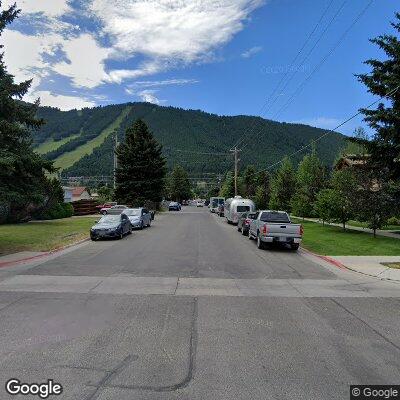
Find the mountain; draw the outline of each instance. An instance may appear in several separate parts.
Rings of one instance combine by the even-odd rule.
[[[87,176],[112,175],[113,165],[113,133],[117,132],[119,141],[124,140],[124,132],[137,118],[141,118],[147,123],[157,140],[161,143],[170,168],[178,162],[191,173],[200,175],[206,173],[220,173],[232,168],[233,156],[228,151],[243,135],[246,139],[239,147],[244,150],[240,153],[241,165],[253,164],[261,168],[280,160],[283,156],[294,152],[327,132],[321,129],[301,124],[282,123],[251,116],[220,116],[197,110],[186,110],[179,108],[160,106],[148,103],[128,103],[63,112],[52,107],[40,107],[37,114],[47,122],[39,131],[34,133],[34,147],[36,151],[55,161],[55,165],[60,168],[63,176]],[[344,144],[344,136],[335,132],[329,132],[317,145],[318,154],[325,165],[331,166]],[[299,153],[294,158],[295,164],[301,159],[304,153]]]

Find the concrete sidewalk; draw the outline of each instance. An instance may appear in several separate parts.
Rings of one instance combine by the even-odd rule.
[[[382,279],[386,279],[400,281],[400,269],[389,268],[381,263],[400,263],[400,256],[330,256],[329,258],[341,264],[347,268],[354,271],[367,275],[377,277]]]
[[[376,233],[377,236],[389,237],[390,238],[400,239],[400,233],[397,233],[394,231],[377,230]],[[346,229],[348,230],[352,230],[367,233],[373,234],[373,230],[371,229],[353,226],[351,225],[346,225]],[[305,222],[306,221],[315,222],[321,224],[322,224],[322,221],[321,221],[316,218],[304,218]],[[335,226],[338,227],[342,227],[342,225],[341,224],[325,222],[325,225]],[[300,220],[304,219],[301,217],[292,216],[295,218]],[[400,228],[399,227],[399,232],[400,232]]]

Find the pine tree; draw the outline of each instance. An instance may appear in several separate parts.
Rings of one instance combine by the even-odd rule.
[[[296,216],[307,217],[313,216],[313,208],[318,192],[323,188],[325,179],[324,178],[324,170],[322,164],[317,155],[315,146],[313,146],[312,153],[304,156],[303,160],[299,164],[296,176],[296,191],[292,199],[292,211]]]
[[[174,167],[174,168],[169,178],[168,186],[169,198],[176,201],[180,202],[183,200],[189,200],[192,196],[191,184],[187,173],[182,166],[178,165]]]
[[[243,176],[242,183],[243,181],[243,190],[244,196],[250,198],[254,197],[256,190],[257,185],[256,178],[257,178],[256,174],[256,170],[254,166],[252,165],[248,165],[244,171]]]
[[[227,172],[226,177],[223,183],[221,188],[220,195],[221,196],[225,198],[230,198],[234,196],[235,189],[234,184],[234,177],[231,171]]]
[[[147,126],[143,121],[139,119],[131,126],[126,131],[125,142],[119,145],[116,151],[118,163],[116,174],[116,183],[115,198],[121,203],[130,204],[134,206],[143,206],[145,201],[160,202],[162,198],[162,194],[164,186],[164,181],[166,173],[165,160],[162,154],[162,147],[154,138]]]
[[[380,103],[376,109],[363,109],[359,110],[365,115],[365,120],[376,133],[370,142],[363,142],[367,147],[371,156],[369,162],[371,167],[378,170],[385,169],[390,173],[390,177],[396,179],[400,178],[400,41],[399,37],[392,35],[382,35],[370,41],[382,49],[389,58],[384,61],[370,59],[364,63],[371,66],[372,70],[370,74],[363,74],[357,75],[358,79],[368,87],[368,91],[374,95],[382,97],[386,100],[386,104]],[[393,28],[400,33],[400,13],[396,13],[396,22],[392,23]]]
[[[269,205],[271,209],[289,212],[291,211],[291,200],[295,192],[296,178],[294,169],[290,160],[287,156],[283,161],[281,166],[275,175],[271,180],[270,189],[270,200]]]
[[[19,83],[14,83],[14,77],[8,73],[4,61],[4,54],[0,53],[0,60],[0,221],[19,221],[29,218],[30,214],[43,205],[49,195],[47,191],[49,185],[44,172],[53,172],[54,170],[51,162],[45,160],[31,149],[31,131],[38,129],[45,122],[35,117],[39,102],[28,104],[20,101],[29,90],[32,80]],[[6,26],[18,17],[19,11],[15,5],[0,12],[0,35],[2,34]]]

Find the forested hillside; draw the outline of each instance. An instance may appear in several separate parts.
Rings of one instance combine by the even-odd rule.
[[[117,130],[120,141],[124,140],[124,133],[127,126],[131,124],[138,118],[142,118],[148,125],[157,139],[161,143],[170,168],[175,164],[179,163],[190,172],[196,173],[207,172],[224,172],[232,166],[232,157],[228,151],[246,131],[248,139],[242,144],[241,165],[254,164],[258,166],[265,166],[278,160],[286,154],[294,152],[303,145],[322,135],[326,131],[305,125],[274,122],[257,117],[241,116],[228,117],[211,114],[196,110],[187,110],[171,107],[164,107],[148,103],[132,103],[64,112],[44,106],[39,111],[39,116],[48,122],[39,132],[35,133],[34,146],[49,158],[56,161],[73,151],[81,157],[74,164],[63,169],[63,175],[78,176],[111,175],[113,163],[113,141],[111,131]],[[326,165],[331,166],[343,144],[344,137],[337,133],[331,133],[317,144],[318,155]],[[201,153],[226,153],[216,155]],[[294,161],[301,159],[301,153]]]

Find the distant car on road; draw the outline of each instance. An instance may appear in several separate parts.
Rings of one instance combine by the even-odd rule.
[[[122,239],[125,234],[130,234],[132,231],[132,227],[129,219],[127,215],[123,214],[116,215],[106,215],[102,216],[100,220],[91,228],[90,233],[90,238],[94,241],[101,238],[118,238]]]
[[[142,229],[145,227],[151,227],[152,215],[147,209],[143,208],[127,208],[122,211],[123,214],[127,215],[131,223],[132,228]]]
[[[220,217],[224,217],[224,204],[220,204],[217,209],[216,214]]]
[[[204,206],[204,202],[201,200],[197,200],[196,203],[196,207],[203,207]]]
[[[107,202],[101,205],[97,205],[96,208],[99,213],[104,213],[101,211],[105,211],[107,210],[113,206],[117,205],[117,202]]]
[[[248,235],[249,229],[251,222],[251,220],[255,218],[256,213],[252,212],[246,212],[244,213],[243,213],[239,216],[238,223],[237,227],[238,231],[242,233],[242,235]]]
[[[225,198],[221,197],[211,197],[208,205],[211,213],[213,213],[217,212],[218,207],[220,204],[224,204],[225,200]]]
[[[285,211],[263,210],[257,212],[255,216],[251,221],[249,232],[249,239],[257,239],[257,248],[264,249],[267,243],[273,243],[288,244],[294,250],[298,249],[302,239],[303,231],[303,226],[299,224],[292,224],[289,216]]]
[[[171,202],[169,205],[169,211],[181,211],[181,205],[177,202]]]
[[[105,209],[101,209],[101,212],[103,215],[108,214],[120,214],[124,209],[129,208],[125,205],[113,205],[112,207]]]

